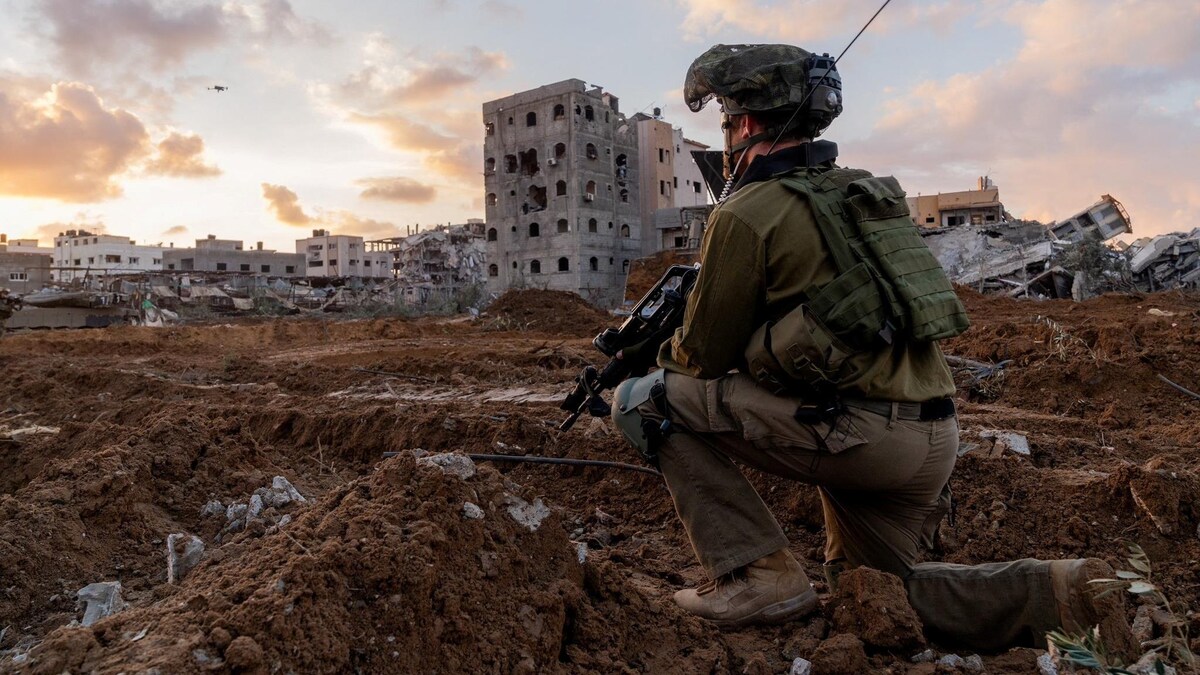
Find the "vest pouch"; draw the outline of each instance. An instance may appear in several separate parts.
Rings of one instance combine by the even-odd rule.
[[[853,351],[820,322],[804,304],[787,314],[778,321],[765,323],[754,333],[744,354],[751,375],[760,385],[776,394],[812,392],[839,383],[843,364]]]
[[[851,348],[861,350],[874,348],[880,344],[880,328],[889,320],[885,298],[880,290],[880,278],[869,264],[860,262],[821,288],[807,304],[810,312],[826,331]]]

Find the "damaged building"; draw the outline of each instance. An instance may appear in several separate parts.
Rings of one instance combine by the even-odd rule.
[[[484,220],[470,219],[466,224],[452,225],[439,225],[427,230],[420,230],[407,236],[367,241],[368,249],[390,257],[395,290],[409,301],[424,303],[438,296],[447,298],[469,287],[482,287],[488,280],[486,267],[487,251]]]
[[[601,305],[619,302],[630,261],[642,253],[637,127],[620,112],[617,96],[572,78],[483,103],[487,272],[488,290],[497,293],[513,287],[534,287],[570,291]]]
[[[1139,239],[1130,244],[1124,251],[1129,261],[1130,272],[1136,285],[1142,290],[1153,291],[1174,288],[1200,289],[1200,227],[1188,233],[1174,233]]]

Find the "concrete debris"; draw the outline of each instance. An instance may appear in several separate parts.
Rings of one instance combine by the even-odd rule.
[[[1036,661],[1039,675],[1058,675],[1059,671],[1058,672],[1057,664],[1053,656],[1049,653],[1044,653],[1039,656]]]
[[[252,520],[258,518],[264,509],[264,503],[261,495],[256,493],[252,495],[248,502],[246,514],[247,520]]]
[[[1174,233],[1135,240],[1125,251],[1135,283],[1141,290],[1152,291],[1176,288],[1200,288],[1200,227],[1188,233]]]
[[[965,667],[965,660],[956,654],[948,654],[938,659],[936,664],[952,668],[961,668]]]
[[[227,521],[233,521],[241,519],[244,517],[248,508],[247,504],[239,504],[235,503],[228,506],[226,510],[226,517]]]
[[[797,657],[793,661],[787,675],[811,675],[813,666],[811,662],[803,658]]]
[[[586,543],[582,542],[576,542],[576,554],[577,562],[582,565],[586,562],[588,547]]]
[[[540,498],[534,500],[532,504],[514,495],[508,495],[505,500],[509,515],[520,524],[526,527],[532,532],[537,530],[544,519],[550,515],[550,509],[544,504]]]
[[[102,619],[124,609],[126,604],[121,597],[122,586],[119,581],[92,583],[79,590],[77,594],[79,601],[85,603],[85,607],[82,622],[83,627],[90,626]]]
[[[972,655],[964,658],[964,665],[965,669],[971,672],[981,672],[984,670],[984,666],[981,655]]]
[[[253,521],[264,520],[267,527],[262,531],[272,531],[292,521],[291,514],[278,514],[278,510],[293,504],[302,504],[308,500],[283,476],[274,476],[270,487],[261,487],[256,489],[245,503],[235,503],[228,506],[225,511],[227,523],[215,539],[219,542],[229,535],[245,530]]]
[[[1154,621],[1152,617],[1153,606],[1148,605],[1140,605],[1137,610],[1134,619],[1131,624],[1131,631],[1137,643],[1143,644],[1154,638]]]
[[[924,663],[933,662],[937,660],[936,652],[931,649],[927,649],[911,657],[911,661],[914,663]]]
[[[1146,653],[1134,664],[1127,667],[1128,672],[1138,675],[1177,675],[1177,669],[1164,663],[1159,667],[1160,656],[1157,652],[1153,651]]]
[[[226,513],[226,509],[220,500],[211,500],[204,505],[201,510],[201,517],[209,517],[218,516]]]
[[[439,467],[444,472],[465,480],[472,478],[476,473],[475,463],[467,456],[455,453],[439,453],[418,458],[417,463]]]
[[[484,513],[478,505],[470,502],[464,502],[462,509],[463,516],[468,519],[481,519],[484,517]]]
[[[983,430],[979,433],[981,438],[993,441],[992,449],[989,454],[990,457],[998,457],[1008,452],[1027,457],[1031,456],[1031,449],[1027,437],[1015,432],[996,430]]]
[[[174,533],[167,536],[168,576],[168,584],[179,584],[187,573],[199,563],[203,555],[205,548],[203,541],[198,537],[184,533]]]

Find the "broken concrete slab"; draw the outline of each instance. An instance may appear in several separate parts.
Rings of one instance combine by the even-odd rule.
[[[90,626],[102,619],[124,609],[126,604],[121,597],[122,584],[118,581],[92,583],[77,591],[79,601],[85,603],[84,615],[81,622],[83,626]]]
[[[417,463],[438,467],[444,472],[458,477],[463,480],[470,479],[476,475],[476,468],[474,462],[467,456],[455,453],[439,453],[418,458]]]
[[[981,438],[993,441],[992,449],[988,455],[992,457],[998,457],[1008,452],[1026,457],[1031,456],[1031,449],[1027,437],[1017,432],[989,429],[985,429],[978,432]]]
[[[167,538],[168,572],[168,584],[179,584],[187,573],[199,563],[205,550],[205,546],[202,540],[198,537],[184,533],[171,533]]]
[[[797,657],[793,661],[787,675],[812,675],[813,669],[813,663],[803,658]]]
[[[476,504],[469,502],[464,502],[462,509],[463,516],[468,519],[482,519],[484,516],[482,509]]]
[[[211,500],[202,507],[201,512],[201,517],[212,517],[222,515],[226,513],[226,507],[218,500]]]
[[[277,491],[281,491],[288,496],[290,500],[304,504],[307,500],[293,485],[288,479],[282,476],[275,476],[272,480],[272,490]]]
[[[519,497],[512,495],[506,495],[505,502],[509,515],[520,524],[526,527],[532,532],[539,528],[543,520],[551,514],[550,510],[539,498],[530,503]]]

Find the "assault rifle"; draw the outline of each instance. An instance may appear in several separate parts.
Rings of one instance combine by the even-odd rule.
[[[568,431],[585,411],[595,417],[607,417],[612,410],[601,396],[602,392],[615,386],[638,371],[649,368],[646,357],[656,355],[658,346],[682,326],[687,301],[699,271],[699,266],[674,265],[670,267],[651,290],[637,303],[629,317],[617,328],[607,328],[593,340],[593,345],[604,355],[611,358],[601,371],[592,365],[587,365],[576,378],[576,386],[559,407],[571,413],[558,428],[562,431]],[[618,353],[636,347],[653,352],[634,358],[617,358]]]

